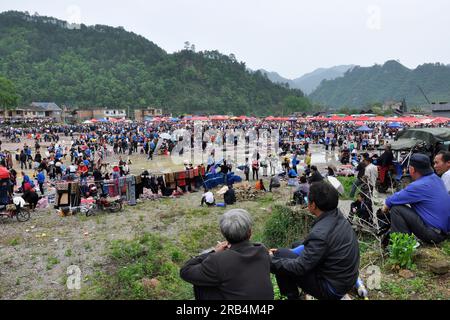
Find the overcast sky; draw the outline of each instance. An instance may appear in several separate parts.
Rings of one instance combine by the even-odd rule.
[[[170,53],[182,49],[185,41],[193,42],[198,50],[218,50],[225,54],[233,53],[250,68],[255,70],[261,68],[277,72],[286,78],[294,78],[318,68],[344,64],[371,65],[394,59],[411,68],[426,62],[450,63],[449,18],[450,0],[307,0],[129,0],[125,1],[111,0],[32,0],[0,0],[0,11],[13,10],[27,11],[89,25],[100,24],[123,27],[147,38]]]

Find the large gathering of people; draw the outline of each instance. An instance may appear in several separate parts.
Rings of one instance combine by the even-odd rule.
[[[351,219],[355,214],[369,225],[377,216],[372,199],[379,193],[385,193],[391,188],[392,194],[386,198],[382,212],[387,226],[382,232],[383,245],[387,247],[391,233],[410,233],[423,243],[438,244],[448,238],[450,231],[450,152],[447,145],[439,150],[434,146],[411,155],[403,172],[413,179],[411,183],[397,192],[392,187],[392,167],[397,160],[390,146],[399,130],[381,122],[369,122],[368,129],[360,130],[354,122],[310,121],[293,121],[277,122],[262,119],[249,121],[210,121],[203,123],[199,136],[195,136],[193,123],[188,121],[166,122],[124,122],[63,125],[42,122],[40,126],[4,125],[0,127],[0,166],[10,172],[7,187],[8,198],[2,195],[2,201],[10,203],[13,193],[19,193],[33,210],[41,197],[48,195],[50,186],[57,181],[78,181],[87,193],[92,182],[102,189],[102,181],[129,176],[133,165],[130,157],[135,156],[149,162],[155,162],[174,153],[181,155],[185,152],[183,184],[172,181],[176,189],[170,189],[164,180],[156,178],[151,188],[152,193],[167,196],[203,190],[200,206],[212,207],[219,204],[212,189],[205,184],[204,177],[208,174],[216,176],[226,188],[223,193],[224,205],[239,206],[230,176],[236,170],[246,182],[253,181],[255,189],[262,192],[276,192],[281,188],[292,187],[292,205],[301,205],[314,216],[315,220],[308,235],[292,244],[291,248],[267,248],[262,244],[251,242],[253,222],[250,213],[236,207],[222,214],[219,225],[224,241],[186,262],[180,273],[181,278],[192,284],[196,299],[274,299],[274,293],[271,280],[271,272],[275,276],[280,292],[289,299],[299,299],[299,289],[318,299],[342,299],[357,282],[359,274],[359,244]],[[339,189],[332,183],[334,178],[343,172],[356,176],[349,197],[356,198],[351,207],[350,218],[339,211]],[[186,148],[177,148],[178,143],[187,143],[192,147],[197,144],[196,139],[201,139],[200,147],[207,160],[196,168]],[[327,158],[323,168],[313,161],[312,147],[320,146]],[[220,151],[235,150],[241,146],[245,150],[243,158],[236,162],[237,157],[219,155]],[[262,145],[263,132],[274,133],[277,140]],[[176,135],[177,130],[192,130],[187,139]],[[253,152],[246,152],[253,138],[257,147],[265,146]],[[207,130],[213,130],[217,134],[211,135]]]

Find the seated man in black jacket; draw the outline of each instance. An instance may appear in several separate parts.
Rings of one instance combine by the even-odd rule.
[[[270,257],[266,248],[259,244],[250,243],[252,219],[246,210],[234,209],[225,213],[220,220],[220,229],[226,241],[218,244],[214,250],[191,259],[181,268],[180,275],[182,279],[194,285],[194,292],[196,300],[253,300],[272,300],[274,296],[270,275]]]
[[[312,183],[308,197],[308,208],[317,218],[313,225],[310,233],[303,242],[304,250],[298,254],[288,249],[271,249],[272,258],[271,271],[275,274],[281,294],[287,296],[288,299],[299,299],[298,287],[317,299],[341,299],[355,284],[358,277],[359,259],[359,247],[356,235],[348,222],[337,208],[339,195],[332,185],[326,181]]]
[[[225,192],[224,197],[224,201],[226,205],[233,205],[236,201],[235,190],[234,192],[233,185],[231,184],[229,185],[228,186],[228,190]]]

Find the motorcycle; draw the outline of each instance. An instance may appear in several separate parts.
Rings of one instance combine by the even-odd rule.
[[[13,199],[13,203],[5,205],[0,205],[0,217],[3,218],[11,218],[11,219],[15,218],[20,222],[25,222],[29,220],[31,216],[29,208],[25,207],[25,201],[20,197],[16,197]]]
[[[88,207],[88,210],[84,211],[86,212],[86,216],[94,215],[98,210],[104,211],[108,211],[112,213],[118,212],[123,210],[123,203],[121,197],[119,196],[112,198],[107,197],[107,195],[102,195],[99,197],[95,198],[95,202]]]

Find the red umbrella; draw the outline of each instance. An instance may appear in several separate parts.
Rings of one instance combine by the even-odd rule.
[[[432,118],[431,123],[438,124],[450,122],[450,118],[438,117],[433,119]]]
[[[387,121],[385,120],[388,119],[383,116],[376,116],[374,117],[369,117],[367,121]]]
[[[193,121],[207,121],[208,119],[207,117],[203,116],[194,116],[190,119]]]
[[[92,121],[91,122],[95,123],[99,121],[100,120],[98,120],[94,118],[90,120]]]
[[[212,120],[220,121],[224,120],[228,120],[229,118],[228,116],[220,115],[214,115],[209,118]]]
[[[270,117],[267,117],[263,120],[269,121],[273,121],[274,119],[274,117],[272,116],[268,116]]]

